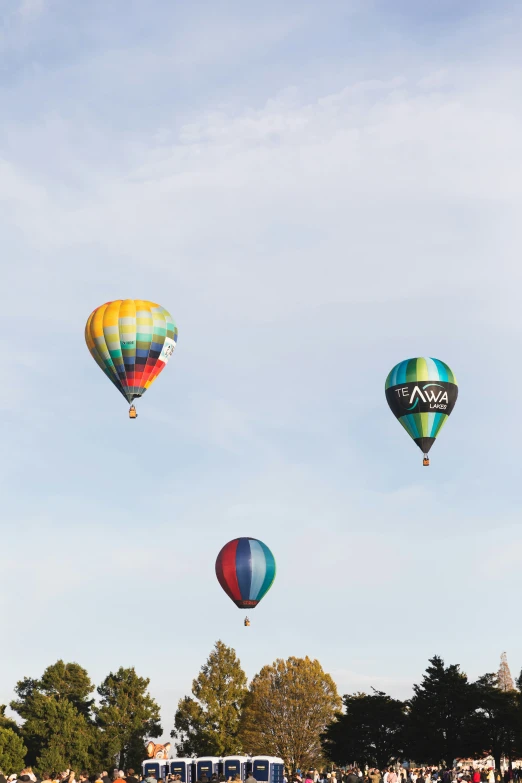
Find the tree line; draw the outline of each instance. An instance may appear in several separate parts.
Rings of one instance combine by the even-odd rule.
[[[263,667],[249,683],[234,650],[218,640],[192,684],[191,694],[180,699],[171,732],[178,756],[250,754],[282,756],[288,770],[318,768],[326,764],[384,767],[395,761],[414,760],[419,763],[452,765],[457,758],[493,755],[498,766],[502,756],[512,759],[522,756],[522,679],[508,686],[497,674],[487,674],[472,683],[458,665],[446,666],[440,657],[432,657],[420,683],[413,686],[413,696],[404,702],[379,691],[349,694],[340,699],[335,683],[316,659],[291,657]],[[87,673],[79,664],[60,661],[47,668],[40,679],[25,678],[15,687],[16,699],[9,704],[21,720],[11,720],[0,706],[0,769],[9,774],[30,765],[40,773],[72,769],[96,772],[106,769],[134,767],[138,769],[146,754],[146,740],[163,735],[159,706],[148,692],[149,680],[139,676],[132,667],[109,674],[96,690]]]
[[[0,768],[5,774],[18,773],[23,767],[32,766],[39,774],[58,772],[66,769],[98,771],[103,769],[139,765],[144,758],[146,737],[157,737],[161,735],[160,708],[148,692],[149,679],[139,677],[133,668],[121,668],[115,673],[110,673],[97,689],[97,704],[92,695],[95,689],[86,670],[77,663],[65,663],[60,660],[47,668],[40,679],[25,678],[15,686],[16,699],[9,704],[23,722],[18,722],[5,715],[6,706],[0,706]]]
[[[146,741],[163,735],[159,706],[148,692],[149,679],[140,677],[133,668],[122,668],[108,675],[96,690],[86,670],[77,663],[65,663],[61,660],[47,668],[40,679],[25,678],[15,686],[16,697],[9,705],[19,718],[15,721],[5,714],[6,706],[0,706],[0,770],[8,775],[30,765],[40,774],[71,769],[92,772],[132,767],[138,770],[146,754]],[[247,686],[246,675],[233,649],[218,640],[193,683],[191,695],[180,699],[171,734],[175,739],[178,756],[207,755],[228,755],[238,753],[281,755],[290,767],[312,764],[322,754],[321,733],[342,705],[335,684],[316,659],[290,657],[264,667]]]
[[[371,694],[359,693],[343,696],[344,711],[330,723],[322,737],[324,755],[340,765],[356,763],[363,768],[365,764],[382,768],[397,760],[414,760],[419,765],[444,765],[451,768],[456,759],[494,757],[497,770],[502,757],[512,761],[522,758],[522,673],[516,688],[509,675],[506,681],[501,668],[498,674],[485,674],[472,683],[458,665],[446,666],[442,658],[436,656],[431,659],[420,684],[413,685],[413,696],[405,701],[397,700],[376,689]]]
[[[264,667],[247,688],[245,675],[233,651],[219,642],[193,684],[192,695],[181,700],[176,713],[173,735],[180,755],[227,755],[242,752],[253,755],[268,754],[282,757],[288,770],[315,768],[329,762],[339,766],[377,766],[381,769],[396,761],[414,761],[420,764],[452,766],[456,759],[494,757],[498,769],[502,757],[510,759],[522,758],[522,673],[515,687],[505,662],[497,674],[486,674],[472,683],[457,664],[447,665],[438,655],[431,659],[420,683],[414,685],[412,698],[402,701],[374,688],[371,693],[346,694],[340,699],[333,681],[316,660],[292,658]]]

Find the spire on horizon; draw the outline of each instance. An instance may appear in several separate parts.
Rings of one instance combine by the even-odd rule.
[[[500,690],[504,691],[515,690],[515,686],[509,667],[507,660],[507,656],[506,652],[501,653],[501,658],[500,667],[498,673],[498,686]]]

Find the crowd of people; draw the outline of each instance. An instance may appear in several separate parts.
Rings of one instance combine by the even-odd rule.
[[[114,770],[111,777],[106,770],[95,774],[84,771],[78,773],[70,769],[60,772],[45,772],[40,775],[35,774],[32,767],[24,768],[19,774],[12,774],[7,777],[0,771],[0,783],[140,783],[142,776],[135,773],[134,769],[129,769],[126,773],[121,770]]]
[[[479,767],[458,765],[452,769],[436,767],[407,768],[403,766],[390,767],[382,770],[375,768],[367,768],[363,771],[356,767],[328,772],[311,771],[303,775],[298,771],[292,778],[292,783],[522,783],[522,768],[509,766],[504,772],[492,767],[479,766]]]
[[[130,768],[126,772],[119,770],[114,770],[111,777],[107,771],[93,774],[83,771],[79,773],[68,769],[62,772],[44,773],[38,777],[31,767],[22,770],[19,775],[13,774],[7,776],[0,772],[0,783],[182,783],[180,774],[168,774],[165,779],[156,777],[154,773],[144,777]],[[226,778],[222,775],[213,774],[210,779],[205,773],[195,783],[227,783]],[[228,783],[243,783],[240,776],[228,777]],[[249,774],[244,783],[258,783],[253,776]]]
[[[492,767],[464,767],[459,765],[451,769],[435,767],[409,768],[399,766],[386,769],[368,768],[363,771],[356,767],[329,771],[321,771],[315,770],[303,773],[299,770],[291,776],[291,783],[522,783],[522,769],[510,766],[503,772]],[[105,771],[93,774],[84,771],[77,773],[69,769],[62,772],[44,773],[38,777],[29,766],[18,774],[12,774],[7,777],[0,771],[0,783],[181,783],[181,775],[170,774],[164,779],[158,778],[153,773],[145,777],[131,769],[126,771],[114,770],[111,776]],[[204,774],[195,783],[244,783],[239,775],[227,779],[222,775],[214,774],[209,778]],[[245,783],[258,783],[251,773],[246,779]],[[289,783],[289,779],[285,774],[282,783]]]

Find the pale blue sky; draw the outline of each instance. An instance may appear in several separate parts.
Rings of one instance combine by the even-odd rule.
[[[96,682],[120,665],[135,665],[162,705],[165,735],[171,730],[173,711],[218,637],[235,647],[249,676],[278,656],[317,656],[344,692],[376,686],[405,698],[434,652],[462,665],[473,676],[496,669],[504,648],[515,674],[522,665],[522,637],[516,615],[522,553],[519,443],[520,344],[522,114],[521,11],[514,2],[364,0],[279,3],[70,0],[3,0],[0,35],[0,225],[2,240],[2,430],[3,566],[0,702],[10,700],[17,679],[37,675],[58,657],[82,663]],[[173,313],[179,327],[178,350],[164,374],[141,402],[139,421],[129,422],[124,401],[97,368],[83,342],[84,321],[96,305],[123,296],[156,299]],[[394,363],[420,354],[448,361],[460,383],[459,402],[424,471],[420,453],[387,409],[383,382]],[[248,628],[215,579],[214,560],[223,543],[239,535],[257,536],[272,548],[278,563],[278,578]]]

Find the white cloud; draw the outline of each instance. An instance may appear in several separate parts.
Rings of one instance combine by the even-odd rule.
[[[119,145],[120,161],[117,170],[95,165],[83,148],[83,131],[70,119],[60,133],[66,138],[77,137],[77,144],[51,153],[66,179],[41,185],[36,175],[4,161],[4,190],[10,194],[12,222],[36,245],[47,253],[97,242],[105,255],[122,254],[128,263],[140,265],[143,257],[153,254],[157,265],[171,280],[198,281],[200,298],[219,297],[228,312],[243,318],[261,318],[261,310],[252,308],[248,299],[255,289],[265,319],[300,311],[305,301],[316,303],[378,301],[444,286],[434,270],[452,267],[452,286],[470,286],[470,265],[475,269],[471,284],[476,294],[497,285],[499,268],[519,276],[514,259],[520,249],[515,222],[502,235],[502,253],[493,268],[489,260],[498,241],[499,221],[504,224],[521,200],[517,173],[522,164],[519,140],[522,129],[522,114],[512,102],[513,71],[500,71],[471,80],[463,69],[446,70],[449,87],[440,88],[440,73],[414,80],[400,75],[385,81],[356,82],[333,94],[319,94],[315,101],[302,103],[297,92],[281,92],[260,108],[234,107],[215,109],[186,124],[169,141],[135,135],[129,145],[117,130],[107,137],[107,146]],[[68,170],[83,187],[67,183]],[[187,264],[171,263],[176,258],[191,259]],[[38,129],[32,130],[32,140],[38,145]]]

